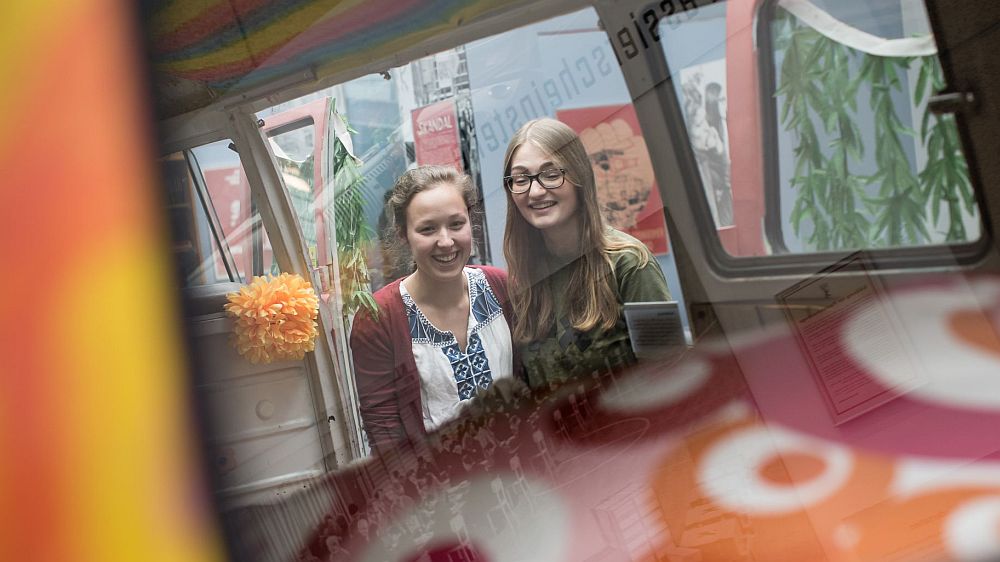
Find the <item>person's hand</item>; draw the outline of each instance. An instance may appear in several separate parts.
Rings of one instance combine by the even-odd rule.
[[[488,389],[479,391],[475,397],[467,402],[463,407],[460,416],[462,417],[471,416],[476,417],[489,414],[503,409],[505,405],[510,404],[519,400],[531,392],[525,383],[516,377],[511,376],[502,378],[493,382]]]

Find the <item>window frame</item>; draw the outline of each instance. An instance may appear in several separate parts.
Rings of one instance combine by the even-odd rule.
[[[219,250],[230,281],[242,284],[248,282],[242,278],[237,267],[228,242],[225,236],[214,205],[208,192],[207,186],[200,163],[192,149],[185,149],[183,153],[196,192],[207,220],[211,235],[216,246]]]
[[[261,128],[268,143],[269,152],[277,165],[278,156],[274,154],[270,147],[270,143],[274,138],[286,133],[311,127],[313,136],[313,145],[310,151],[314,161],[314,167],[321,169],[322,165],[321,157],[326,148],[321,144],[320,124],[312,113],[308,112],[300,116],[296,116],[297,113],[296,109],[286,110],[293,115],[291,120],[270,127],[266,124]],[[316,237],[316,255],[311,255],[307,252],[307,258],[311,266],[315,267],[312,262],[318,259],[320,247],[327,248],[329,241],[323,240],[322,247],[319,243],[320,233],[317,229],[322,228],[324,236],[330,235],[326,232],[327,226],[325,221],[321,221],[317,226]],[[315,215],[324,215],[321,209],[318,214],[315,207],[317,200],[325,189],[325,185],[314,185],[310,205],[310,211]],[[295,220],[301,236],[305,239],[305,231],[303,223],[296,209]],[[286,191],[290,190],[282,178],[282,185]],[[314,168],[314,183],[319,170]],[[323,120],[322,124],[325,128],[327,123]],[[256,212],[256,203],[252,207]],[[309,279],[315,283],[317,279]],[[263,265],[263,255],[260,261]],[[288,192],[289,197],[293,196]]]
[[[968,165],[969,177],[975,197],[980,226],[980,235],[977,240],[959,244],[931,244],[892,248],[866,248],[790,253],[785,243],[780,210],[780,155],[777,149],[778,133],[778,102],[775,94],[777,71],[774,62],[774,45],[770,30],[780,0],[761,0],[755,15],[755,36],[756,40],[760,110],[760,128],[763,156],[764,234],[773,251],[781,252],[753,258],[736,258],[726,253],[722,271],[737,269],[742,273],[758,271],[776,273],[797,273],[814,270],[845,254],[861,251],[869,254],[884,267],[895,269],[917,269],[956,264],[966,266],[979,262],[986,256],[993,244],[992,233],[987,224],[982,184],[972,163],[974,159],[964,131],[965,127],[961,114],[954,114],[964,156]],[[768,265],[757,260],[768,260]]]

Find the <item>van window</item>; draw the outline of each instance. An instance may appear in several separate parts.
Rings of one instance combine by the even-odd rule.
[[[273,153],[298,221],[311,263],[314,267],[318,264],[318,243],[321,237],[325,240],[322,215],[322,208],[317,206],[318,198],[316,187],[315,126],[311,118],[299,120],[269,131],[270,147]]]
[[[965,244],[981,238],[980,217],[953,116],[933,114],[928,108],[929,97],[945,88],[924,5],[917,0],[831,1],[782,0],[762,3],[757,29],[749,12],[745,20],[726,15],[728,2],[720,2],[691,12],[681,26],[661,21],[662,43],[685,119],[714,225],[725,251],[736,257]],[[750,59],[755,35],[760,58]]]
[[[160,161],[167,192],[167,202],[173,233],[172,248],[177,258],[185,286],[233,282],[248,283],[253,276],[278,273],[268,238],[250,195],[249,187],[237,153],[229,148],[231,141],[224,140],[165,156]]]

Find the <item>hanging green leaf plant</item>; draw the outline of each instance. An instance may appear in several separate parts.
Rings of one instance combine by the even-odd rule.
[[[928,153],[928,162],[919,176],[925,195],[931,204],[932,222],[937,225],[942,207],[947,212],[948,222],[945,241],[958,242],[968,240],[963,218],[963,209],[968,216],[976,213],[975,197],[973,192],[966,160],[962,155],[954,116],[948,114],[938,115],[926,110],[922,119],[920,134]],[[913,104],[920,106],[933,92],[943,91],[945,87],[941,66],[936,57],[922,58]]]
[[[345,318],[363,308],[377,314],[377,306],[371,293],[366,252],[374,237],[374,232],[365,219],[363,203],[364,178],[360,171],[361,162],[351,154],[338,135],[332,135],[334,180],[334,206],[335,232],[340,278],[340,287],[343,298],[343,313]],[[347,123],[346,117],[331,109],[330,119],[339,119],[349,134],[357,134]]]
[[[912,169],[904,148],[902,136],[914,134],[903,125],[896,112],[892,97],[893,91],[903,91],[898,72],[907,70],[909,60],[865,55],[858,81],[868,81],[871,86],[870,106],[874,113],[876,174],[867,179],[878,186],[878,195],[868,199],[874,218],[873,231],[869,242],[873,245],[894,247],[906,244],[916,244],[930,239],[926,224],[926,198]]]
[[[948,217],[947,242],[967,240],[962,210],[969,214],[976,212],[966,163],[961,153],[953,116],[936,116],[925,110],[920,137],[928,152],[925,169],[915,174],[903,144],[918,134],[904,125],[895,110],[894,95],[906,88],[900,74],[905,74],[915,59],[874,56],[851,49],[798,22],[795,17],[779,9],[776,25],[776,49],[783,52],[775,95],[783,98],[778,121],[794,137],[794,171],[789,183],[797,193],[789,219],[793,230],[812,250],[831,250],[903,246],[931,241],[929,226],[938,224],[942,208]],[[866,146],[858,122],[858,93],[864,84],[870,92],[869,105],[872,112],[875,174],[860,174]],[[936,55],[919,58],[920,72],[913,102],[920,107],[931,91],[941,90],[944,85]],[[851,70],[860,68],[852,78]]]

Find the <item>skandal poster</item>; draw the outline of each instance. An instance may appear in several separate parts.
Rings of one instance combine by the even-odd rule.
[[[459,140],[457,110],[453,99],[448,99],[413,110],[411,114],[413,124],[415,153],[417,165],[429,165],[433,164],[453,167],[460,171],[464,171]]]
[[[630,104],[592,107],[557,111],[557,118],[578,132],[586,149],[594,171],[598,200],[608,224],[639,239],[656,255],[668,254],[667,234],[662,203],[649,155],[634,109]]]

